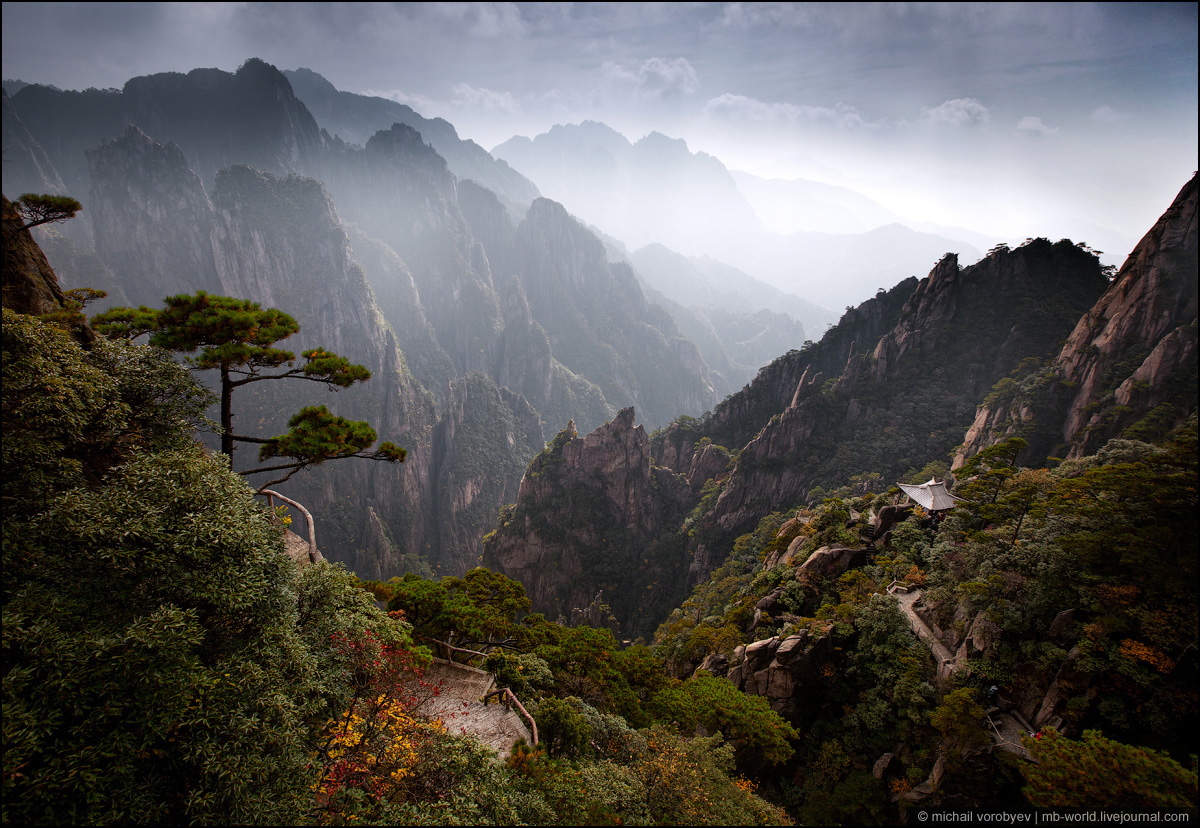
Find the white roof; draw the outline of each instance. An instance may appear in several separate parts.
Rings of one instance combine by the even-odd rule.
[[[954,496],[947,491],[945,483],[931,478],[927,483],[916,485],[899,483],[899,487],[911,498],[928,511],[939,511],[951,508],[958,502],[963,500]]]

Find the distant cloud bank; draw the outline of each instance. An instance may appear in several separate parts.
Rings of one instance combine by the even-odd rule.
[[[932,123],[945,124],[957,127],[979,125],[989,122],[989,111],[977,98],[956,98],[948,100],[935,108],[922,108],[922,119]]]
[[[652,57],[637,63],[626,63],[607,62],[602,65],[606,76],[621,83],[630,85],[639,97],[651,99],[681,97],[693,94],[700,86],[698,74],[690,62],[684,58],[667,59],[659,57]]]
[[[781,103],[768,103],[746,96],[727,93],[709,100],[704,107],[704,115],[722,120],[781,124],[824,123],[841,128],[874,127],[880,125],[866,120],[857,108],[840,103],[833,108]]]
[[[1020,132],[1044,135],[1050,135],[1058,133],[1059,129],[1045,124],[1040,117],[1030,116],[1024,116],[1018,123],[1016,128]]]

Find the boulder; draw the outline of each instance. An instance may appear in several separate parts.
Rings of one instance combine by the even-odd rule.
[[[822,579],[836,579],[850,569],[864,564],[866,560],[866,548],[860,547],[824,546],[812,553],[808,558],[798,569],[816,576]]]
[[[895,775],[899,770],[901,763],[892,752],[886,752],[874,764],[872,770],[872,774],[874,778],[882,780],[886,775]]]
[[[723,676],[728,672],[729,666],[729,657],[720,653],[710,653],[702,662],[698,670],[704,670],[715,676]]]
[[[1071,608],[1060,612],[1056,615],[1049,628],[1047,635],[1050,640],[1060,644],[1066,643],[1077,621],[1077,609]]]

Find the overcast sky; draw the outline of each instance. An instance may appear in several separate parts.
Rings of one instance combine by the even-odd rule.
[[[1197,8],[1195,4],[597,4],[3,3],[3,76],[71,88],[122,86],[130,76],[205,67],[233,70],[248,57],[260,57],[281,69],[311,68],[344,90],[389,96],[428,116],[442,116],[487,149],[518,133],[532,137],[556,123],[601,120],[634,140],[656,130],[718,157],[728,166],[771,177],[807,177],[855,187],[902,215],[1004,235],[1073,235],[1069,221],[1090,223],[1140,238],[1197,167]]]

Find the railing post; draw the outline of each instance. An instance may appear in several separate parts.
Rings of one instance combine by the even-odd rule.
[[[307,523],[309,546],[309,555],[310,563],[316,564],[318,552],[315,537],[315,529],[313,517],[307,509],[297,502],[273,490],[264,489],[257,493],[267,496],[269,504],[273,510],[273,497],[278,497],[286,503],[294,507],[304,515]]]

